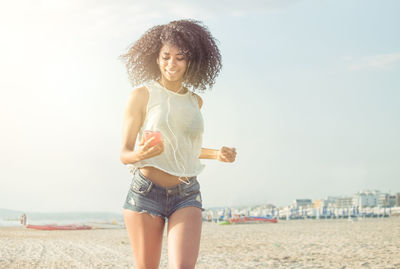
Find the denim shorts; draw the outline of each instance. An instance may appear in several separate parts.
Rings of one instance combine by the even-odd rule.
[[[123,208],[144,213],[148,213],[153,216],[159,216],[164,218],[168,218],[178,209],[191,206],[200,208],[203,212],[202,201],[200,190],[200,186],[196,176],[188,178],[189,184],[183,182],[179,184],[169,187],[164,187],[156,184],[142,174],[139,169],[137,169],[133,174],[132,181]]]

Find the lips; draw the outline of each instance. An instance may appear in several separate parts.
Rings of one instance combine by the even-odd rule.
[[[167,72],[170,76],[174,76],[177,72],[176,70],[172,71],[173,70],[166,70],[166,74]]]

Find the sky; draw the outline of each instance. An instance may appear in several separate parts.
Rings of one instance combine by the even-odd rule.
[[[222,56],[222,70],[213,88],[200,95],[204,101],[202,111],[204,121],[203,148],[236,147],[237,153],[236,162],[228,163],[211,160],[200,160],[206,167],[198,176],[202,191],[203,207],[271,204],[282,206],[292,203],[294,199],[317,199],[338,195],[351,196],[360,190],[373,189],[393,193],[400,192],[400,37],[398,33],[400,1],[321,1],[317,0],[237,1],[195,1],[77,0],[39,1],[17,0],[2,3],[0,10],[0,120],[2,128],[0,134],[0,208],[30,211],[54,212],[77,211],[101,211],[120,212],[130,184],[129,171],[119,160],[122,141],[122,121],[127,99],[132,90],[125,67],[118,57],[150,27],[178,19],[192,18],[203,22],[217,40]]]

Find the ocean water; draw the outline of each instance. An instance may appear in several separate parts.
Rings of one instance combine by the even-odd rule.
[[[67,224],[86,225],[112,225],[123,226],[124,223],[122,215],[114,213],[104,212],[79,212],[57,213],[50,213],[24,212],[27,217],[27,224],[41,225],[48,224],[69,225]],[[9,226],[21,226],[20,219],[23,212],[4,210],[0,209],[0,227]]]

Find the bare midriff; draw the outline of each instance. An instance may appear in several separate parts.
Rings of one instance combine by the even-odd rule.
[[[181,183],[178,176],[174,176],[154,167],[147,167],[149,166],[145,167],[139,168],[140,172],[147,178],[156,184],[164,187],[168,187],[176,185]],[[184,181],[187,178],[183,178]]]

